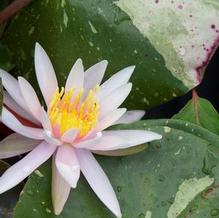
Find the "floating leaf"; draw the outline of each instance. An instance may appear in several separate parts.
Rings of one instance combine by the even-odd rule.
[[[216,135],[203,128],[188,122],[177,120],[156,120],[154,121],[141,121],[131,125],[119,126],[115,127],[120,129],[129,128],[152,130],[161,133],[164,138],[160,141],[156,141],[149,144],[149,148],[140,153],[125,157],[97,157],[99,162],[109,177],[118,197],[124,218],[143,218],[147,215],[156,218],[164,217],[171,213],[175,211],[180,215],[189,204],[193,200],[214,183],[217,175],[215,173],[216,168],[214,164],[218,164],[217,156],[219,153],[212,154],[211,146],[218,147],[219,143],[219,136]],[[81,177],[77,188],[72,191],[63,212],[60,216],[54,216],[51,201],[51,175],[50,162],[48,162],[39,169],[40,174],[35,172],[30,178],[25,186],[24,191],[17,205],[14,216],[16,218],[39,218],[53,218],[57,217],[68,218],[85,218],[89,217],[102,218],[114,217],[103,205],[98,199],[82,176]],[[184,200],[184,204],[179,207],[177,203],[177,197],[181,188],[183,191],[182,196]],[[211,210],[215,208],[210,205],[209,208]],[[168,218],[176,217],[170,214]],[[211,161],[206,160],[210,157]]]
[[[0,68],[1,68],[5,70],[10,70],[15,66],[14,63],[13,55],[12,53],[7,46],[2,44],[1,42],[0,44]]]
[[[19,189],[18,188],[14,188],[8,192],[0,195],[0,217],[5,218],[12,218],[14,207],[16,203],[17,199],[17,193]],[[1,160],[0,161],[0,175],[10,166],[9,164]]]
[[[185,107],[177,114],[173,117],[176,119],[180,119],[188,121],[194,123],[203,127],[219,135],[219,116],[217,112],[209,101],[205,99],[199,97],[195,97],[187,103]]]
[[[75,0],[48,1],[38,0],[33,3],[11,22],[4,36],[3,40],[16,55],[17,75],[22,75],[36,84],[33,63],[33,55],[34,45],[36,41],[40,42],[51,58],[59,77],[59,81],[63,84],[75,60],[80,56],[84,61],[86,68],[103,59],[110,60],[105,79],[125,66],[136,65],[136,69],[132,79],[134,86],[133,90],[126,102],[126,106],[133,108],[149,108],[160,104],[185,93],[193,87],[199,84],[203,76],[203,72],[218,44],[219,12],[219,4],[217,0],[207,1],[203,0],[185,1],[183,3],[179,0],[165,2],[161,1],[152,1],[138,0],[134,1],[124,0],[89,0],[85,1]]]
[[[219,213],[218,200],[219,202],[219,166],[214,163],[215,168],[212,170],[214,175],[215,181],[213,185],[209,187],[206,191],[202,192],[202,194],[196,197],[188,206],[178,218],[190,217],[195,218],[214,217],[218,217]],[[194,123],[198,123],[199,125],[204,127],[213,132],[219,134],[219,130],[218,126],[219,122],[219,118],[218,114],[210,102],[195,95],[193,99],[189,101],[185,107],[176,115],[173,117],[180,119],[189,121]],[[207,157],[204,161],[203,170],[206,170],[207,162],[212,162],[211,157]],[[208,170],[205,172],[209,172]]]

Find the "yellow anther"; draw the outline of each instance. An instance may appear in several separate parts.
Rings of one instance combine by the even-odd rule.
[[[79,137],[85,136],[96,124],[98,119],[99,111],[99,103],[96,95],[99,89],[99,86],[95,86],[92,90],[90,90],[87,96],[84,101],[82,101],[84,90],[79,90],[76,94],[75,87],[69,90],[64,93],[64,89],[62,86],[61,91],[57,88],[50,102],[48,110],[48,114],[51,124],[53,128],[58,125],[60,130],[62,134],[68,130],[74,128],[79,130]]]

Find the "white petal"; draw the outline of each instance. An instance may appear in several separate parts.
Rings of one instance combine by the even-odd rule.
[[[105,71],[108,64],[108,61],[104,60],[92,66],[88,69],[85,72],[85,84],[84,86],[86,94],[90,89],[91,89],[95,87],[95,86],[100,84],[104,76]]]
[[[114,124],[127,124],[132,123],[139,120],[145,115],[145,111],[141,110],[133,110],[131,111],[127,111],[121,118],[117,120]]]
[[[48,56],[44,50],[40,45],[39,43],[36,43],[35,50],[35,65],[36,75],[38,82],[40,88],[44,98],[47,105],[48,106],[52,96],[57,88],[58,86],[57,80],[54,69],[50,60]]]
[[[1,118],[2,123],[6,125],[9,128],[15,132],[19,133],[20,134],[29,138],[37,139],[39,140],[43,139],[43,129],[28,127],[29,126],[25,126],[18,121],[16,117],[4,107],[3,107],[2,111]]]
[[[101,151],[101,150],[105,151],[110,150],[114,150],[127,148],[146,143],[151,141],[158,140],[162,138],[162,136],[154,132],[143,130],[111,130],[107,131],[103,131],[102,134],[101,140],[93,146],[89,147],[89,149],[93,150],[97,150]]]
[[[15,78],[5,71],[1,69],[0,70],[0,78],[2,79],[2,83],[4,87],[11,97],[16,101],[18,105],[24,109],[24,110],[29,111],[29,110],[25,102],[21,93],[20,88],[18,82]]]
[[[73,66],[68,76],[65,87],[65,91],[67,91],[73,87],[78,89],[76,90],[79,90],[83,88],[84,80],[84,70],[83,66],[82,61],[81,59],[77,59],[77,60]]]
[[[50,131],[44,130],[46,131],[43,131],[44,140],[49,144],[53,144],[54,145],[59,146],[63,144],[62,141],[61,141],[53,136],[52,132]]]
[[[94,144],[98,143],[102,136],[102,134],[103,133],[99,132],[97,133],[91,137],[86,139],[86,138],[83,140],[77,143],[76,143],[72,145],[76,148],[87,148]]]
[[[80,173],[80,166],[77,157],[75,153],[75,149],[72,146],[68,145],[62,145],[62,146],[58,148],[55,161],[56,166],[58,170],[61,175],[69,185],[73,188],[75,188],[79,179]]]
[[[71,187],[72,186],[69,186],[57,170],[55,162],[55,158],[53,158],[52,167],[52,201],[55,215],[59,215],[62,211],[70,193]]]
[[[17,114],[25,119],[30,121],[31,122],[36,124],[39,125],[39,121],[36,120],[31,113],[26,111],[18,105],[6,91],[3,91],[3,101],[4,105],[5,105]]]
[[[126,111],[126,109],[124,108],[121,108],[117,109],[108,114],[100,120],[94,129],[93,132],[99,132],[107,128],[115,123]]]
[[[0,178],[0,193],[2,193],[12,188],[22,181],[27,177],[42,164],[50,158],[50,157],[54,152],[56,148],[56,147],[43,142],[39,145],[22,159],[8,169]]]
[[[117,73],[115,74],[111,77],[105,82],[101,85],[100,90],[100,98],[103,98],[110,94],[113,91],[123,85],[127,83],[129,80],[135,68],[135,66],[130,66],[128,67],[123,69]]]
[[[26,79],[22,77],[18,77],[18,80],[20,87],[21,92],[24,99],[30,111],[37,120],[40,121],[41,104],[40,103],[35,91],[31,85]]]
[[[34,149],[40,142],[41,141],[31,139],[23,136],[16,133],[14,133],[3,139],[0,143],[0,159],[3,159],[19,155],[30,151]]]
[[[110,95],[107,96],[107,98],[103,99],[100,100],[100,118],[102,118],[107,114],[111,112],[120,106],[127,97],[131,91],[132,85],[133,84],[129,83],[127,84],[126,84],[113,91]]]
[[[106,175],[98,163],[93,156],[89,151],[85,150],[78,149],[76,152],[80,163],[81,169],[82,172],[91,187],[96,194],[103,203],[119,218],[121,218],[121,213],[118,201],[114,191]]]
[[[50,121],[48,117],[47,112],[43,109],[45,108],[41,107],[41,113],[40,118],[41,116],[41,122],[44,129],[48,131],[51,131],[52,128],[51,127]]]
[[[83,144],[85,146],[81,146],[79,142],[79,144],[78,148],[84,148],[90,150],[100,150],[98,151],[105,150],[111,150],[120,149],[126,147],[128,143],[127,140],[119,136],[107,134],[104,132],[108,132],[106,131],[102,131],[102,137],[101,137],[97,140],[92,140],[84,141]]]
[[[71,129],[67,131],[62,135],[61,140],[64,142],[72,144],[77,136],[79,132],[77,129]]]

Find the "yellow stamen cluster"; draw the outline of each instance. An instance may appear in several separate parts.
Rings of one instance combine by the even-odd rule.
[[[99,87],[97,86],[89,91],[87,96],[84,101],[82,100],[83,96],[83,90],[77,91],[73,88],[69,90],[64,93],[64,89],[62,86],[61,91],[57,88],[51,100],[48,110],[48,114],[52,128],[54,128],[58,126],[60,130],[60,135],[70,129],[79,129],[79,137],[83,137],[96,125],[99,113],[99,103],[96,94]]]

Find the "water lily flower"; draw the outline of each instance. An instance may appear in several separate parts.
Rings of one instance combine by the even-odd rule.
[[[115,124],[133,122],[140,119],[145,113],[141,111],[131,111],[127,112],[125,108],[118,108],[126,98],[131,90],[132,84],[128,82],[134,70],[134,66],[127,67],[114,75],[100,86],[107,66],[107,61],[102,61],[94,65],[84,72],[82,60],[78,59],[73,66],[68,76],[65,86],[59,89],[54,69],[48,56],[42,47],[36,42],[35,53],[35,67],[38,83],[46,104],[46,110],[42,107],[38,98],[33,88],[25,78],[21,77],[17,80],[5,71],[0,70],[0,76],[5,89],[4,94],[4,104],[1,117],[1,122],[15,132],[3,140],[0,144],[0,158],[2,159],[25,153],[31,151],[26,156],[8,169],[0,178],[0,194],[14,187],[28,176],[53,155],[52,168],[52,197],[54,213],[58,215],[62,211],[71,189],[76,187],[81,171],[93,190],[102,202],[114,213],[116,217],[122,217],[120,207],[114,191],[106,175],[94,157],[92,153],[104,152],[127,148],[148,142],[154,140],[161,139],[160,135],[153,132],[141,130],[104,130]]]

